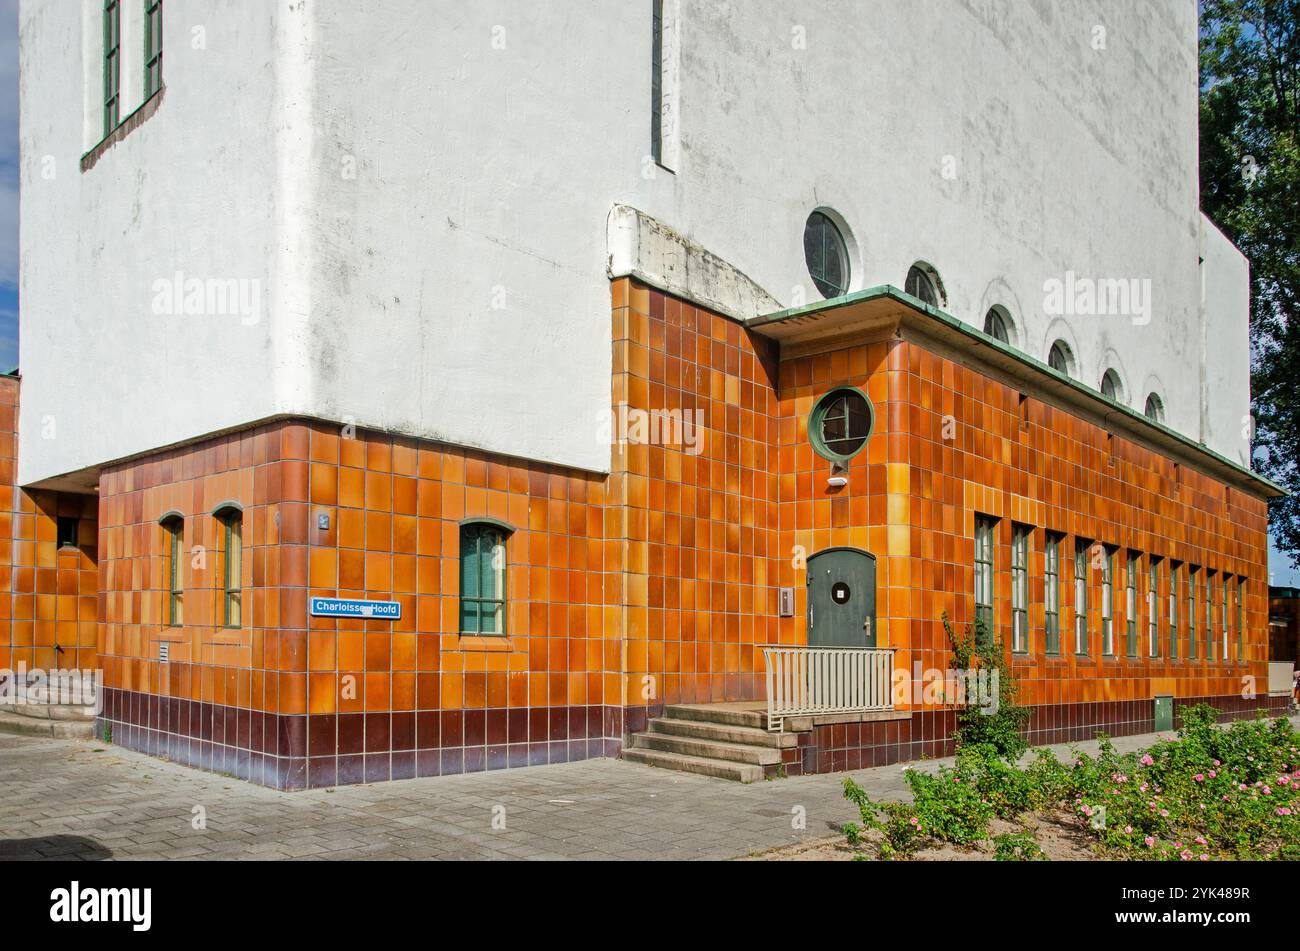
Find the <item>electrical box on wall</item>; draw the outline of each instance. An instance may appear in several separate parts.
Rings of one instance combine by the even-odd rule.
[[[780,618],[787,618],[794,617],[795,613],[795,590],[791,587],[780,588],[778,602],[779,609],[778,613]]]

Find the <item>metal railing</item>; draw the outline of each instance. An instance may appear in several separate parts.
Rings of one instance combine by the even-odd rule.
[[[892,710],[892,686],[895,650],[872,648],[765,647],[768,729],[772,732],[782,732],[785,718],[796,716],[829,715]]]

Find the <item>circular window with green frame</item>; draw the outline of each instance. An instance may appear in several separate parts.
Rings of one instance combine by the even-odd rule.
[[[875,426],[874,408],[865,393],[855,387],[842,387],[829,392],[818,400],[810,414],[808,426],[809,437],[814,450],[820,456],[836,464],[848,463],[864,450]]]

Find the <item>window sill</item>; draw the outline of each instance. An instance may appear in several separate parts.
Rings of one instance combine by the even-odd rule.
[[[457,638],[457,642],[454,651],[470,653],[507,652],[513,650],[512,642],[508,636],[490,636],[467,634],[460,634]]]
[[[167,88],[165,84],[135,110],[119,122],[117,126],[96,145],[82,156],[79,164],[83,174],[90,171],[108,151],[151,117],[160,108]]]

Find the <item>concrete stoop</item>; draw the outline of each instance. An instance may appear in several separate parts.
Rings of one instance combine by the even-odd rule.
[[[48,737],[62,739],[93,739],[95,735],[95,707],[70,704],[50,704],[38,690],[21,687],[16,702],[0,703],[0,734]]]
[[[788,733],[769,733],[766,729],[766,714],[750,705],[670,705],[665,708],[664,716],[649,721],[646,731],[633,735],[622,752],[622,759],[642,764],[746,783],[759,781],[778,769],[782,761],[782,750],[797,746],[798,736]]]
[[[9,704],[0,708],[0,734],[54,738],[55,739],[90,740],[95,738],[95,721],[57,719],[24,715],[13,712],[15,708]]]

